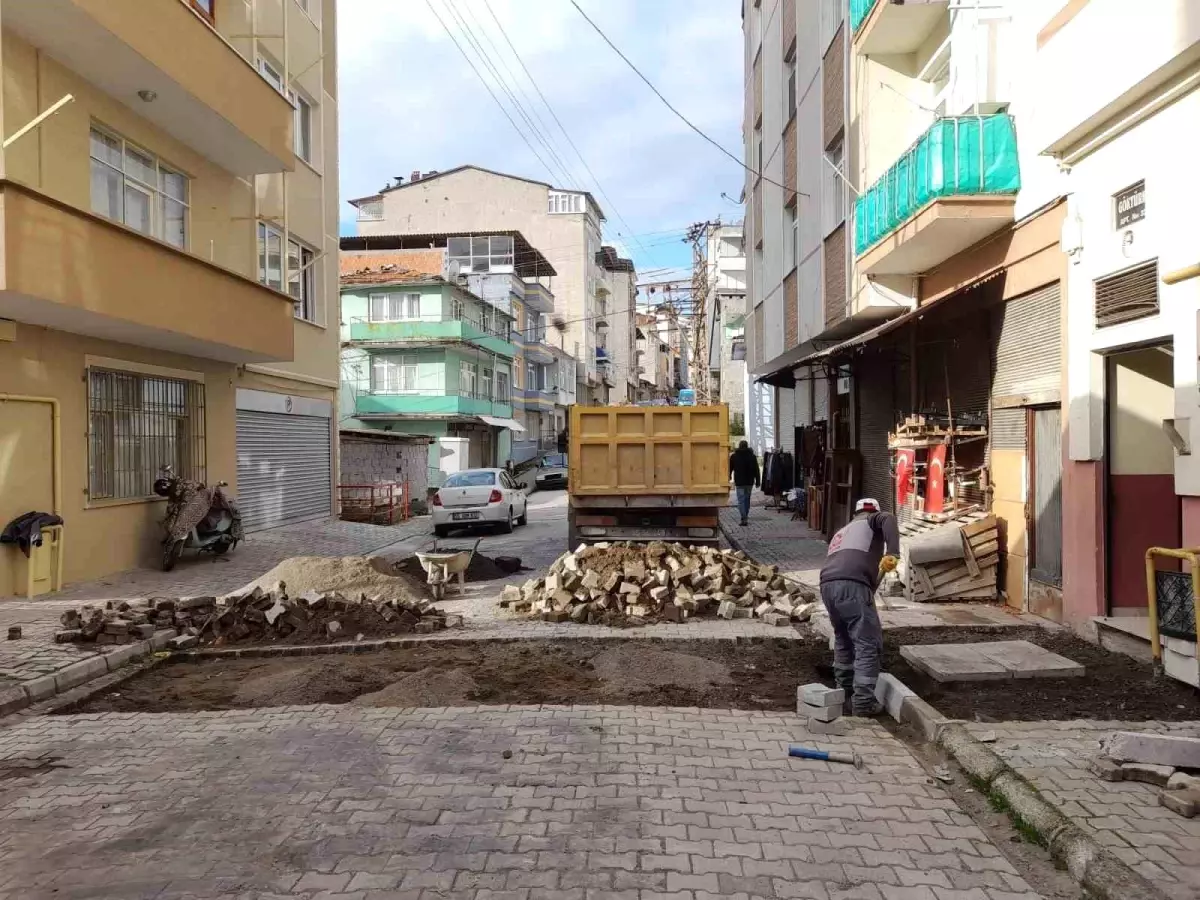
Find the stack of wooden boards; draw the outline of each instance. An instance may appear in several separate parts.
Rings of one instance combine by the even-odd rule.
[[[937,602],[961,600],[996,600],[1000,542],[999,526],[995,516],[987,516],[971,523],[953,523],[909,538],[903,552],[906,589],[906,599],[917,602]]]

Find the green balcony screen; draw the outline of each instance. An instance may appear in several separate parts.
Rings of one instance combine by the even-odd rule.
[[[861,254],[896,229],[932,200],[943,197],[984,194],[1015,194],[1021,189],[1015,126],[1008,114],[940,118],[882,177],[858,198],[855,204],[855,254]]]
[[[868,16],[876,4],[877,0],[850,0],[850,20],[852,33],[856,33]]]

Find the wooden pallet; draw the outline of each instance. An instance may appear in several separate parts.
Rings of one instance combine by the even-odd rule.
[[[943,602],[947,601],[995,599],[997,592],[997,577],[1000,554],[999,524],[995,516],[986,516],[958,527],[964,543],[964,558],[922,565],[909,564],[906,553],[907,599],[917,602]]]

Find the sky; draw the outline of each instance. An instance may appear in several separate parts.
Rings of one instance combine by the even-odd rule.
[[[743,208],[719,195],[739,196],[743,169],[677,119],[566,0],[338,0],[341,234],[354,234],[354,210],[344,200],[376,193],[391,178],[415,171],[444,170],[469,163],[566,187],[591,190],[606,213],[605,240],[633,257],[642,281],[659,277],[657,270],[690,266],[691,253],[681,234],[690,222],[720,217],[726,221],[740,219]],[[577,0],[584,10],[683,115],[740,158],[743,85],[740,5],[736,0]],[[486,90],[447,32],[457,39],[525,135],[535,131],[546,137],[549,149],[534,137],[531,150]],[[495,69],[533,124],[532,130],[496,80]],[[557,115],[578,154],[555,122]],[[475,44],[485,50],[486,63],[478,57]]]

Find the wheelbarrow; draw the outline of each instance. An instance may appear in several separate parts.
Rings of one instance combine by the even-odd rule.
[[[441,601],[444,597],[446,584],[456,575],[460,592],[465,582],[465,574],[482,539],[480,537],[469,550],[453,550],[439,551],[435,540],[430,550],[418,551],[416,555],[427,576],[427,581],[435,600]]]

